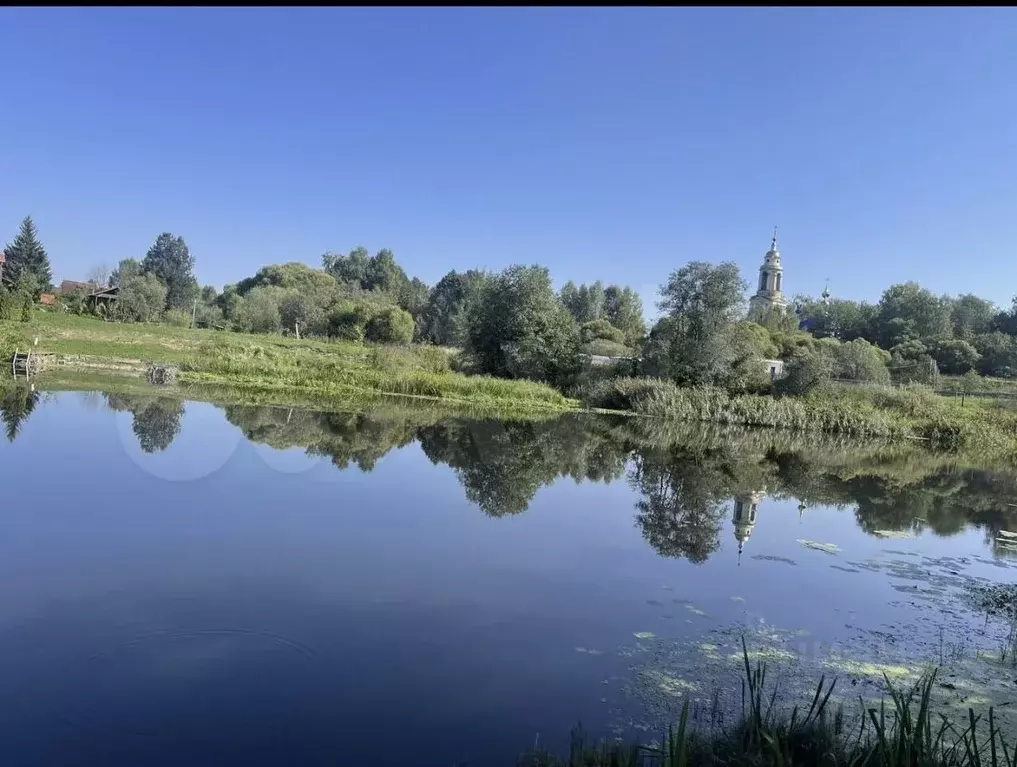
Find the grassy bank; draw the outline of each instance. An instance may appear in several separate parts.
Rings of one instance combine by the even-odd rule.
[[[142,373],[151,362],[179,365],[183,384],[246,389],[252,399],[279,401],[312,401],[316,406],[354,402],[360,407],[388,394],[442,402],[451,407],[476,409],[493,414],[557,413],[578,408],[580,400],[586,408],[628,412],[661,419],[893,439],[916,439],[937,448],[969,447],[999,453],[1013,453],[1017,445],[1017,410],[1009,399],[943,397],[921,387],[857,387],[829,384],[805,397],[736,396],[714,388],[683,388],[655,379],[609,378],[611,371],[591,371],[586,383],[576,386],[577,401],[542,383],[461,374],[452,370],[452,350],[428,346],[369,346],[357,343],[297,339],[272,335],[251,335],[159,325],[106,323],[94,319],[39,311],[29,323],[0,323],[0,351],[6,357],[16,345],[23,349],[39,338],[38,351],[58,354],[63,369]]]
[[[619,379],[600,381],[580,394],[584,404],[607,409],[630,410],[639,414],[668,419],[711,422],[752,427],[767,427],[872,437],[920,439],[938,448],[973,447],[989,450],[1012,451],[1017,445],[1017,410],[1003,402],[971,399],[963,403],[955,398],[942,397],[923,387],[854,387],[829,384],[802,398],[753,395],[730,395],[722,390],[708,387],[680,388],[668,382],[655,379]]]
[[[910,689],[896,689],[886,677],[890,700],[869,706],[860,699],[854,712],[830,705],[837,680],[820,679],[811,700],[803,700],[789,710],[776,705],[777,691],[766,689],[767,665],[750,666],[748,651],[743,647],[745,674],[741,720],[732,727],[704,732],[690,723],[690,704],[686,702],[675,725],[655,743],[590,743],[580,728],[573,732],[569,755],[559,757],[539,748],[526,752],[517,763],[522,767],[804,767],[1017,767],[1017,734],[1002,730],[991,707],[981,714],[970,708],[966,720],[951,721],[936,711],[931,699],[937,682],[935,671],[926,674]]]
[[[7,323],[0,331],[0,349],[7,357],[15,344],[24,349],[38,337],[37,351],[57,354],[62,367],[83,370],[142,373],[150,362],[179,365],[181,382],[239,387],[267,396],[313,397],[320,401],[362,400],[383,395],[396,395],[445,401],[465,406],[514,412],[572,410],[576,404],[549,386],[529,381],[513,381],[461,374],[451,371],[450,350],[429,346],[392,347],[221,332],[159,325],[106,323],[89,318],[37,311],[30,323]]]
[[[350,391],[341,397],[293,386],[240,386],[230,383],[189,380],[156,390],[144,377],[113,375],[102,372],[61,367],[35,378],[36,389],[45,392],[101,392],[120,395],[145,397],[162,396],[226,406],[293,408],[319,412],[369,412],[426,414],[433,421],[451,417],[462,418],[489,418],[535,422],[556,419],[564,413],[554,408],[520,409],[503,403],[463,402],[446,399],[427,399],[395,397],[374,391]],[[0,374],[0,393],[16,382]]]

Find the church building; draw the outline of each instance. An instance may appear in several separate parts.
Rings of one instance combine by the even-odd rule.
[[[777,230],[775,226],[770,250],[766,254],[759,270],[759,276],[756,293],[749,299],[749,317],[755,317],[768,316],[772,310],[783,311],[787,309],[789,302],[782,291],[783,269],[777,242]]]

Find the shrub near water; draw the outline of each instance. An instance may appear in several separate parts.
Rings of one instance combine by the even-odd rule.
[[[27,337],[21,329],[20,323],[16,326],[11,323],[0,321],[0,362],[5,362],[9,371],[11,358],[17,348],[25,349],[28,345]]]

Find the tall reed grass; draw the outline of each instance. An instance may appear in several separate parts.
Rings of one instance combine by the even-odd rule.
[[[964,445],[1012,451],[1017,447],[1017,414],[981,404],[965,408],[920,386],[870,388],[827,386],[805,397],[774,397],[763,395],[733,395],[714,387],[679,387],[668,381],[650,378],[615,378],[593,382],[577,391],[585,406],[630,411],[657,418],[756,427],[765,427],[870,437],[920,439],[938,448],[955,448]]]
[[[877,706],[866,706],[860,698],[857,713],[851,717],[841,704],[833,711],[830,702],[837,681],[821,678],[807,707],[795,706],[789,711],[777,705],[777,689],[767,690],[767,664],[760,662],[752,667],[743,641],[744,674],[742,716],[733,727],[705,732],[690,726],[690,704],[686,700],[677,721],[656,743],[622,743],[591,742],[581,727],[573,731],[568,755],[560,758],[541,748],[534,748],[518,758],[519,767],[782,767],[1017,767],[1017,733],[1003,733],[991,706],[984,716],[969,708],[966,719],[955,722],[934,711],[931,702],[937,674],[931,671],[908,689],[898,689],[885,676],[889,697]]]

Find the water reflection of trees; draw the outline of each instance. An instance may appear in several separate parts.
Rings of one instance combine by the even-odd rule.
[[[727,504],[733,492],[734,481],[724,460],[710,460],[716,457],[677,449],[669,451],[649,451],[635,455],[629,483],[643,495],[636,505],[636,520],[647,542],[663,556],[688,558],[691,562],[703,562],[717,550]]]
[[[109,409],[120,412],[130,412],[133,416],[133,431],[143,452],[148,453],[160,452],[167,449],[180,433],[181,421],[184,411],[184,405],[181,400],[167,397],[153,397],[132,395],[106,394],[106,404]]]
[[[13,382],[0,389],[0,414],[8,441],[12,442],[19,436],[22,426],[35,410],[40,400],[41,395],[30,383]]]
[[[369,473],[389,451],[417,443],[431,462],[452,468],[469,501],[494,517],[525,512],[540,489],[564,477],[579,482],[610,482],[625,478],[638,495],[634,519],[647,542],[662,555],[702,562],[718,549],[735,500],[759,495],[851,510],[860,528],[870,534],[930,531],[938,535],[953,535],[971,526],[979,527],[999,555],[1014,555],[1014,549],[999,545],[999,531],[1017,529],[1017,500],[1012,496],[1016,473],[1011,466],[986,468],[980,457],[925,452],[920,446],[870,443],[774,431],[733,431],[695,425],[664,424],[642,419],[573,415],[545,421],[523,422],[450,418],[436,411],[406,407],[371,413],[322,413],[295,408],[226,406],[224,415],[252,441],[281,449],[300,448],[343,469],[353,466]],[[180,432],[184,403],[169,397],[105,394],[108,408],[133,414],[133,430],[143,451],[151,453],[167,449]],[[21,383],[0,387],[0,415],[8,440],[14,440],[40,401],[40,393]]]
[[[281,448],[304,447],[310,454],[328,457],[339,469],[354,465],[367,472],[389,451],[417,441],[431,462],[452,467],[469,501],[493,517],[525,512],[540,489],[563,477],[577,482],[626,480],[640,495],[635,508],[636,522],[648,543],[663,555],[702,562],[718,549],[734,499],[765,492],[771,497],[854,510],[859,526],[867,532],[930,530],[941,535],[955,534],[971,524],[984,528],[988,537],[1017,523],[1008,504],[1014,472],[968,468],[961,457],[929,453],[916,446],[858,442],[776,432],[736,432],[693,426],[666,425],[634,419],[572,416],[541,422],[522,422],[456,419],[409,408],[392,412],[326,414],[282,408],[226,407],[226,416],[251,439]]]
[[[366,472],[372,471],[379,460],[392,450],[414,442],[423,415],[393,413],[385,415],[366,413],[322,413],[294,408],[225,406],[226,419],[242,430],[247,439],[279,449],[304,448],[309,455],[328,458],[339,470],[354,466]]]
[[[537,491],[560,477],[570,477],[577,481],[609,481],[621,478],[624,473],[628,453],[624,448],[583,427],[582,419],[570,417],[548,422],[457,421],[441,423],[420,430],[419,437],[423,451],[434,464],[444,463],[454,469],[470,500],[491,516],[520,513],[527,509]]]

